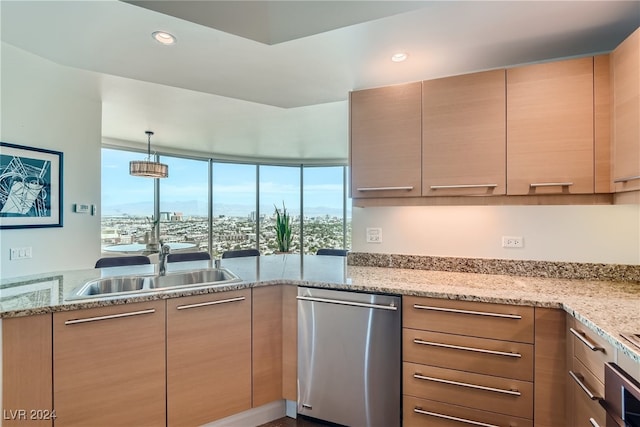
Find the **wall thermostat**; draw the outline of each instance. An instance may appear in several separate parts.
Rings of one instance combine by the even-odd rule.
[[[77,213],[88,213],[90,209],[90,206],[87,204],[74,204],[74,212]]]

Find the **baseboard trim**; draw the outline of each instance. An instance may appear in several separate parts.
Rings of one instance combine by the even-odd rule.
[[[285,400],[279,400],[237,414],[205,424],[201,427],[218,427],[241,426],[258,426],[283,417],[286,415]]]

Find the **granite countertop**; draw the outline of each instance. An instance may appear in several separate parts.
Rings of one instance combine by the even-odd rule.
[[[347,265],[345,257],[320,256],[275,255],[259,257],[224,259],[221,265],[241,277],[241,282],[211,287],[185,289],[115,297],[77,300],[72,299],[75,289],[90,280],[116,275],[154,274],[156,265],[68,271],[0,280],[0,318],[4,318],[176,297],[275,284],[284,284],[421,296],[460,300],[533,306],[563,309],[640,364],[640,351],[620,337],[619,333],[630,332],[640,333],[640,284],[633,282],[543,278],[506,275],[467,273]],[[169,264],[168,273],[181,270],[191,270],[211,267],[209,260]]]

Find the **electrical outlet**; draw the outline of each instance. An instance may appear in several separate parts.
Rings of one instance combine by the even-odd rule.
[[[522,236],[502,236],[502,247],[505,248],[522,248],[524,245],[524,241]]]
[[[10,251],[10,260],[27,259],[32,258],[32,247],[23,247],[21,248],[11,248]]]
[[[382,228],[366,228],[366,242],[369,243],[381,243],[382,241]]]

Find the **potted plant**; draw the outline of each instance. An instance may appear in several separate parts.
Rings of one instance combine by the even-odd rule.
[[[276,222],[275,226],[277,246],[278,246],[277,251],[285,253],[290,251],[292,239],[291,224],[291,219],[290,214],[287,213],[286,208],[283,201],[283,208],[281,212],[274,204],[276,217]]]

